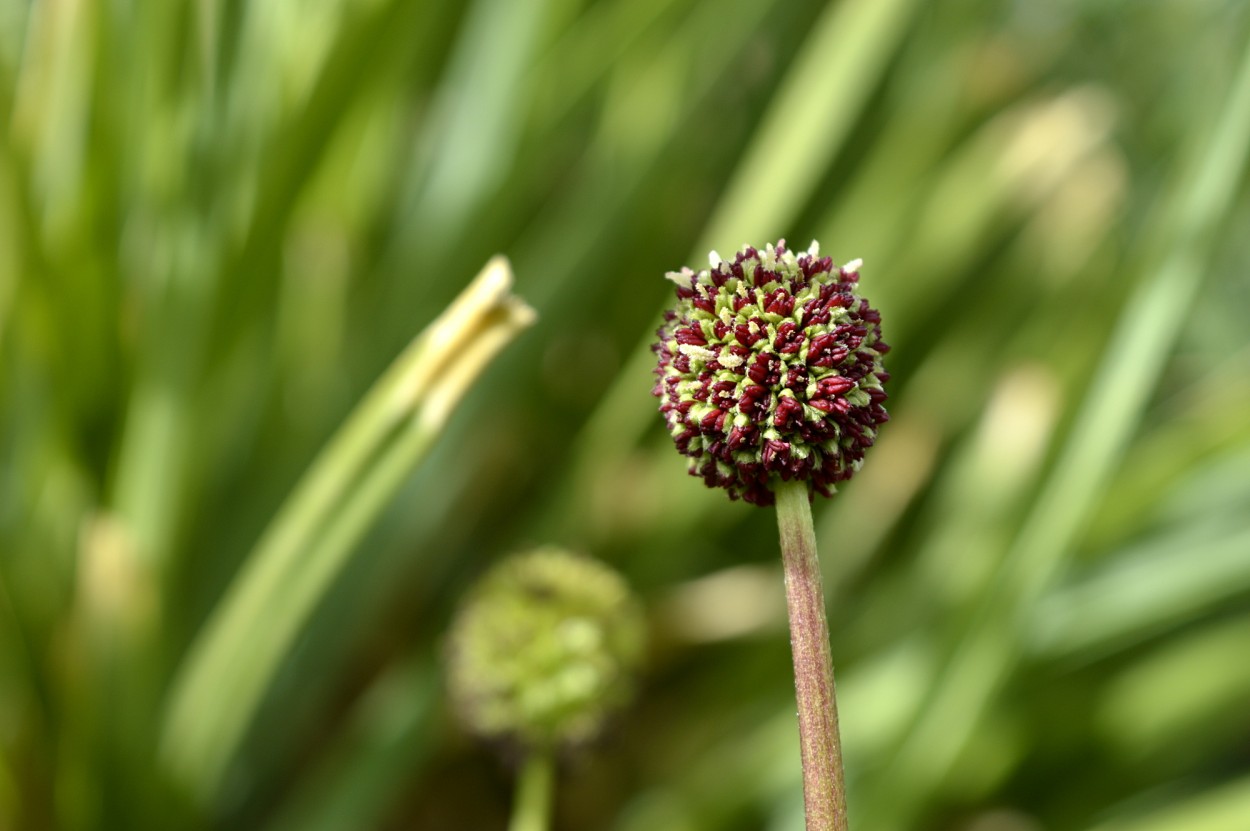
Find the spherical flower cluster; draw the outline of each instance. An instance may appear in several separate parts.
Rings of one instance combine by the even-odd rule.
[[[533,750],[585,743],[597,733],[606,717],[628,700],[642,655],[645,630],[641,608],[622,578],[608,567],[592,560],[550,547],[510,557],[486,574],[462,604],[453,622],[448,641],[448,684],[452,700],[465,726],[482,737]]]
[[[729,262],[712,253],[710,269],[696,273],[688,268],[666,275],[677,284],[677,307],[667,312],[653,349],[658,356],[657,381],[653,391],[678,450],[690,458],[690,474],[758,506],[774,503],[773,480],[806,480],[813,491],[828,496],[858,469],[881,424],[886,422],[883,356],[890,348],[881,340],[880,315],[857,292],[859,260],[839,268],[813,244],[806,253],[792,254],[782,241],[759,250],[747,245]]]

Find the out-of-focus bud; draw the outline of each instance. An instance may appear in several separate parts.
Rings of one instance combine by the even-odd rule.
[[[454,705],[466,727],[484,738],[511,742],[531,750],[581,744],[595,737],[607,717],[629,700],[643,652],[645,627],[641,608],[620,576],[601,563],[554,548],[543,548],[508,558],[486,574],[461,605],[452,624],[448,645],[449,688]]]

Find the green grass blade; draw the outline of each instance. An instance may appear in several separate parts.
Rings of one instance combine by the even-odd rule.
[[[876,86],[910,19],[911,0],[858,0],[848,3],[830,4],[805,41],[732,179],[692,256],[692,262],[699,263],[713,244],[732,250],[747,242],[762,243],[782,233],[812,195],[824,170],[839,153],[870,91]],[[646,389],[654,360],[650,350],[652,335],[650,330],[637,345],[579,435],[570,479],[573,493],[585,495],[596,470],[619,465],[622,454],[634,447],[649,424],[654,406],[640,391]]]
[[[1096,826],[1092,831],[1242,831],[1250,814],[1250,777],[1245,777],[1201,793],[1141,812],[1135,816],[1113,819]]]
[[[842,148],[870,94],[877,85],[909,22],[916,0],[851,0],[829,4],[813,27],[781,86],[776,92],[744,158],[740,162],[693,256],[701,258],[713,247],[734,251],[746,243],[759,245],[782,236],[821,183],[821,175]],[[807,242],[795,240],[793,244],[801,248]]]
[[[1204,276],[1219,218],[1228,210],[1250,148],[1250,55],[1247,51],[1197,175],[1183,183],[1177,211],[1167,213],[1161,235],[1167,242],[1167,253],[1136,289],[1120,316],[1069,437],[1023,527],[968,622],[958,627],[942,670],[911,730],[865,807],[887,828],[908,826],[924,792],[936,785],[966,745],[982,714],[1017,658],[1017,640],[1023,619],[1062,565],[1134,432]],[[911,781],[910,800],[896,798],[895,781]]]
[[[244,565],[227,594],[203,628],[173,683],[164,725],[163,754],[184,781],[205,798],[212,796],[267,688],[299,630],[368,527],[438,435],[462,394],[498,351],[532,320],[532,311],[508,294],[512,273],[501,257],[491,263],[455,303],[414,341],[371,390],[298,485]]]
[[[343,732],[312,772],[301,779],[302,784],[267,826],[268,831],[352,831],[379,826],[388,807],[433,749],[432,734],[441,677],[432,658],[426,656],[404,660],[389,668],[358,701]]]

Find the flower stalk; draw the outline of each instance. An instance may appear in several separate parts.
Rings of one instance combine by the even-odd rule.
[[[847,820],[844,777],[828,625],[807,485],[802,482],[780,482],[775,490],[777,513],[786,589],[798,711],[807,831],[847,831]]]
[[[785,575],[800,730],[807,831],[847,831],[845,790],[827,620],[810,510],[812,495],[830,496],[863,465],[865,451],[875,443],[878,428],[887,421],[885,383],[889,378],[881,360],[890,348],[881,338],[881,316],[858,291],[860,259],[837,268],[830,257],[820,257],[818,243],[795,255],[782,240],[759,249],[746,245],[729,261],[711,252],[707,271],[685,269],[665,275],[676,284],[677,304],[666,315],[653,348],[657,356],[655,395],[677,451],[688,458],[688,471],[712,487],[724,488],[730,497],[761,506],[776,505]]]
[[[509,831],[546,831],[550,826],[556,780],[556,758],[582,749],[599,735],[608,719],[627,703],[634,689],[634,677],[643,656],[646,622],[640,605],[621,576],[601,563],[551,545],[505,558],[485,574],[462,601],[447,637],[447,682],[450,701],[464,727],[510,757],[522,759]]]
[[[508,831],[546,831],[550,828],[555,776],[555,767],[552,755],[549,750],[535,750],[529,754],[521,770],[516,789],[516,798]]]

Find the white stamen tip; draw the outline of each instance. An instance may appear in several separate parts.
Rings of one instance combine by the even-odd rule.
[[[722,263],[722,259],[716,250],[711,250],[708,257],[710,266],[713,268],[718,268]]]
[[[676,284],[683,287],[689,287],[691,279],[695,274],[689,267],[684,267],[679,271],[672,271],[666,272],[665,277]]]
[[[841,267],[841,271],[849,273],[857,271],[862,267],[863,261],[862,259],[854,259]]]
[[[694,344],[681,344],[678,348],[681,353],[691,358],[696,358],[708,362],[716,359],[716,353],[705,347]]]
[[[744,358],[740,356],[727,351],[723,351],[718,360],[722,367],[729,369],[734,369],[740,366],[744,363]]]
[[[807,253],[809,256],[814,258],[819,256],[819,249],[820,251],[819,241],[813,240],[807,250]]]

